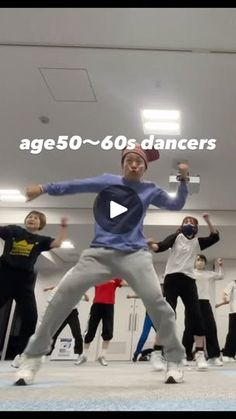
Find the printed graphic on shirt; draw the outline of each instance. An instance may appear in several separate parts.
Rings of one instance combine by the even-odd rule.
[[[36,245],[39,243],[37,242],[33,244],[29,243],[25,240],[18,241],[18,242],[13,239],[13,243],[12,248],[10,252],[11,255],[26,256],[28,257],[30,254],[35,245]]]
[[[104,230],[114,234],[123,234],[132,230],[139,222],[143,215],[143,205],[137,193],[132,189],[126,186],[120,185],[116,185],[103,189],[98,195],[94,204],[93,210],[96,221]]]

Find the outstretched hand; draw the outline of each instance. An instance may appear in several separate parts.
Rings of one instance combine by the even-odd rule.
[[[149,249],[154,251],[158,250],[158,246],[156,242],[157,241],[152,238],[148,238],[147,241],[146,241],[149,248]]]
[[[219,266],[222,266],[223,265],[223,261],[222,258],[218,258],[216,262],[217,262]]]
[[[30,185],[26,188],[26,192],[27,202],[32,200],[36,198],[42,194],[43,192],[41,185]]]
[[[202,215],[205,221],[208,222],[210,217],[209,218],[209,214],[207,213],[203,213]]]
[[[177,176],[181,179],[179,180],[188,180],[189,178],[189,165],[186,163],[179,163],[178,166],[179,175]]]
[[[62,227],[66,228],[68,225],[68,219],[66,217],[62,217],[61,220],[61,227]]]

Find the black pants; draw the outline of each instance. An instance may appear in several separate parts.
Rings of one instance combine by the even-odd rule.
[[[50,352],[46,355],[50,355],[54,349],[57,338],[63,329],[68,325],[69,325],[74,339],[74,353],[77,354],[81,354],[83,351],[83,340],[82,338],[80,324],[78,316],[78,311],[75,307],[72,311],[64,321],[52,338],[53,340]]]
[[[233,357],[236,355],[236,313],[229,313],[229,320],[228,329],[228,333],[226,337],[226,340],[224,348],[222,351],[222,352],[224,356]]]
[[[9,300],[14,299],[19,309],[21,316],[21,325],[19,335],[18,353],[22,353],[27,344],[30,337],[35,331],[37,320],[37,306],[34,291],[36,276],[36,272],[29,272],[17,269],[14,269],[0,263],[0,308],[4,306]]]
[[[201,315],[200,307],[196,285],[195,280],[182,273],[173,273],[165,276],[163,289],[166,300],[171,306],[176,311],[177,301],[178,297],[180,296],[185,307],[186,312],[188,317],[191,329],[194,335],[199,336],[204,336],[204,327]]]
[[[217,329],[211,305],[209,300],[204,300],[199,299],[200,308],[205,331],[204,334],[206,338],[206,346],[208,358],[219,357],[220,355],[220,349],[217,334]],[[182,343],[185,347],[187,358],[191,358],[193,345],[194,341],[193,335],[188,317],[187,312],[185,312],[185,329],[183,335]]]
[[[100,322],[102,319],[102,332],[101,337],[102,335],[103,340],[108,341],[112,339],[113,335],[114,312],[114,304],[95,303],[91,306],[89,319],[87,329],[85,333],[84,342],[89,344],[93,340],[96,334],[97,329]]]

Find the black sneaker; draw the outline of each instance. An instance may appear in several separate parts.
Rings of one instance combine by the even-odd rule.
[[[134,362],[136,362],[138,357],[138,355],[134,354],[132,360]]]

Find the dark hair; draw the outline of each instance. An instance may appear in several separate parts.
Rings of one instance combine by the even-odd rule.
[[[202,254],[198,254],[197,257],[198,257],[202,260],[204,260],[205,264],[207,264],[207,260],[206,256]]]
[[[198,221],[195,217],[189,216],[188,216],[184,217],[184,218],[181,225],[177,230],[177,231],[175,232],[180,233],[182,232],[182,228],[186,221],[186,220],[191,219],[193,223],[195,226],[195,235],[197,234],[198,230]]]
[[[27,216],[26,216],[24,220],[24,224],[26,223],[26,219],[32,214],[34,214],[38,216],[40,220],[40,225],[39,230],[41,230],[45,227],[46,223],[46,218],[45,214],[41,212],[36,210],[33,210],[29,212]]]
[[[187,219],[191,219],[196,226],[198,226],[198,221],[195,217],[189,216],[187,216],[183,219],[182,224],[183,225]]]

